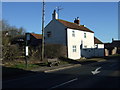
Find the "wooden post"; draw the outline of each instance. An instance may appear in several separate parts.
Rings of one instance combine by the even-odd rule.
[[[42,14],[42,52],[41,59],[43,62],[44,58],[44,19],[45,11],[45,7],[44,9],[45,5],[44,0],[43,1]]]

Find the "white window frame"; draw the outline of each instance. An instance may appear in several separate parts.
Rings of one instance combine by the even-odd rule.
[[[77,51],[77,46],[75,45],[72,46],[72,51],[75,52]]]
[[[75,37],[75,31],[72,31],[72,37]]]
[[[87,38],[86,33],[84,33],[84,38]]]

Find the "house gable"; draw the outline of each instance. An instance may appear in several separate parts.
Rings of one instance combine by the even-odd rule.
[[[51,20],[49,24],[45,27],[45,32],[44,30],[45,34],[45,43],[59,44],[67,45],[66,44],[66,37],[65,39],[66,35],[66,29],[65,31],[66,27],[55,19],[54,19],[52,20]],[[47,35],[50,34],[49,36]]]

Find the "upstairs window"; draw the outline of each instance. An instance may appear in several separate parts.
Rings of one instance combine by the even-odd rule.
[[[86,38],[86,33],[84,33],[84,38]]]
[[[48,31],[47,33],[47,37],[51,37],[51,31]]]
[[[75,31],[72,31],[72,36],[75,37]]]
[[[72,49],[73,47],[73,52],[76,52],[76,45],[73,45]]]

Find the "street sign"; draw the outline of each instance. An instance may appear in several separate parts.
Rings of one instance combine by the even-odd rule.
[[[26,56],[28,56],[28,46],[26,46]]]
[[[30,34],[28,32],[26,35],[26,39],[27,41],[30,40]]]

